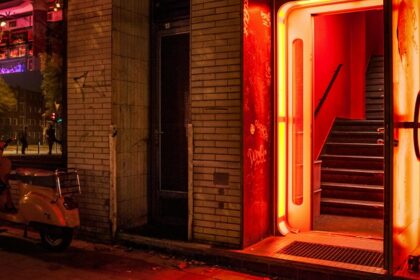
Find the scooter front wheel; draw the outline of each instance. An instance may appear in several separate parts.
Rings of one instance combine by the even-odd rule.
[[[45,227],[40,229],[40,234],[42,245],[49,250],[58,252],[66,249],[70,244],[72,240],[73,236],[73,228]]]

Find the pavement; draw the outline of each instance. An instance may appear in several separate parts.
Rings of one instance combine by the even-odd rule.
[[[25,152],[25,155],[48,155],[48,153],[49,149],[47,144],[43,144],[37,145],[33,144],[29,144]],[[10,144],[4,152],[4,155],[14,155],[25,156],[21,154],[21,147],[14,144]],[[55,155],[59,155],[61,154],[61,150],[60,145],[54,144],[52,150],[52,154]]]
[[[253,275],[231,270],[215,265],[209,265],[201,261],[179,257],[173,255],[151,250],[145,250],[119,245],[109,245],[99,244],[78,240],[73,241],[70,248],[63,252],[59,253],[50,252],[41,247],[37,233],[30,232],[28,238],[23,238],[23,230],[10,227],[0,226],[0,279],[17,280],[23,279],[40,280],[58,279],[63,280],[72,279],[76,280],[129,279],[143,279],[176,280],[180,279],[193,280],[206,280],[210,279],[231,280],[265,280],[269,277]]]

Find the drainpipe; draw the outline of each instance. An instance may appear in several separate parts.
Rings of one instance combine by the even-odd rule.
[[[109,217],[111,225],[111,234],[112,240],[115,240],[117,228],[117,191],[116,187],[117,185],[116,163],[117,165],[116,159],[117,133],[117,129],[115,125],[110,125],[109,139],[110,159],[110,208]]]

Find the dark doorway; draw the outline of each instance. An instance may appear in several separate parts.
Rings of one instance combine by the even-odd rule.
[[[150,208],[151,212],[150,230],[152,235],[174,239],[187,239],[188,235],[188,159],[186,126],[188,122],[189,110],[189,33],[180,28],[169,29],[159,31],[156,42],[156,88],[154,101],[153,130],[153,165],[151,190],[152,196]]]

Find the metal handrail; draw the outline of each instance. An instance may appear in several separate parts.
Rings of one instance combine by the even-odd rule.
[[[336,69],[329,83],[327,88],[324,93],[319,103],[316,108],[315,113],[315,117],[316,117],[324,103],[337,77],[339,72],[340,72],[342,65],[343,64],[339,64]]]

